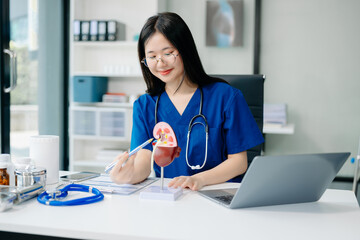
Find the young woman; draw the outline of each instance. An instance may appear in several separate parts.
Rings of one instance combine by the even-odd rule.
[[[166,122],[172,127],[177,138],[178,145],[182,150],[179,157],[164,169],[164,176],[172,179],[168,186],[187,188],[198,190],[204,186],[229,181],[242,181],[240,176],[247,170],[247,157],[246,150],[262,143],[264,140],[241,92],[227,84],[224,80],[208,76],[203,69],[192,35],[188,27],[181,17],[174,13],[167,12],[150,17],[142,28],[138,44],[138,53],[143,75],[147,86],[147,94],[142,95],[134,104],[131,145],[132,149],[149,139],[153,137],[153,129],[157,122]],[[128,159],[128,153],[118,156],[119,161],[110,173],[112,180],[117,183],[137,183],[148,177],[151,171],[150,161],[153,147],[149,145]],[[155,175],[160,176],[160,167],[154,164]],[[200,113],[205,117],[198,116],[191,122],[192,118]],[[192,125],[190,134],[188,138],[189,125]],[[208,140],[206,140],[206,129],[208,129]],[[122,164],[127,160],[126,164]]]

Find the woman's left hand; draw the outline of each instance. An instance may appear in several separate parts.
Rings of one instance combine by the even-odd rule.
[[[188,188],[194,191],[197,191],[201,189],[204,185],[204,184],[201,180],[201,179],[195,176],[178,176],[180,177],[176,177],[172,180],[170,182],[167,187],[171,187],[175,188],[179,187],[184,188]]]

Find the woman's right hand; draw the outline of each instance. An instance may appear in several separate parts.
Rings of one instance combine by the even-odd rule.
[[[134,162],[136,154],[132,155],[129,159],[129,155],[126,151],[122,154],[118,155],[114,161],[117,161],[117,163],[114,167],[110,172],[110,177],[113,182],[118,184],[133,183],[134,175],[135,173]]]

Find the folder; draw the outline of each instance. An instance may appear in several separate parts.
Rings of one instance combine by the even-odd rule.
[[[90,39],[90,21],[81,21],[81,40],[84,41],[89,41]]]
[[[98,40],[101,41],[106,41],[107,39],[107,22],[105,21],[98,21]]]
[[[93,41],[97,41],[98,39],[98,21],[96,20],[91,20],[90,23],[90,40]]]
[[[81,33],[80,20],[74,20],[73,23],[73,31],[74,41],[81,41]]]
[[[117,26],[117,22],[113,20],[111,20],[107,22],[107,35],[108,33],[107,40],[110,41],[114,41],[116,40]]]

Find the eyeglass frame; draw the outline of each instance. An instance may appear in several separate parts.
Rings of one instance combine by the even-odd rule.
[[[164,62],[164,61],[162,57],[166,54],[162,54],[161,57],[158,58],[158,59],[155,57],[156,64],[155,65],[160,61],[160,58],[161,60],[164,64],[166,61]],[[141,63],[143,63],[146,67],[150,68],[146,62],[146,58],[148,57],[144,57],[141,61]],[[165,53],[168,54],[173,55],[175,59],[174,62],[176,61],[176,57],[180,56],[179,55],[179,53],[177,54],[169,53]]]

